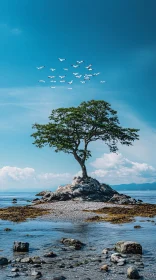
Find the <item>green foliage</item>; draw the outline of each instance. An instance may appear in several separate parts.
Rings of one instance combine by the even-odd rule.
[[[70,153],[74,155],[75,159],[81,164],[79,165],[84,165],[85,161],[91,156],[91,152],[88,148],[88,144],[93,141],[102,140],[108,145],[110,152],[116,152],[118,149],[118,144],[126,145],[128,146],[132,145],[133,141],[139,139],[137,132],[140,130],[136,129],[130,128],[125,128],[121,127],[117,116],[117,112],[111,108],[110,104],[102,100],[97,101],[93,100],[87,102],[83,102],[77,107],[61,108],[53,110],[49,118],[50,122],[47,124],[39,124],[35,123],[33,127],[37,131],[31,135],[35,138],[34,144],[40,148],[41,148],[47,145],[55,149],[55,152],[59,152],[62,151],[66,153]]]

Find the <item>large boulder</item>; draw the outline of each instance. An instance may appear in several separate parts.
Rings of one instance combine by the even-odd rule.
[[[132,241],[120,241],[116,243],[115,246],[115,250],[120,253],[133,254],[142,254],[142,247],[139,243]]]

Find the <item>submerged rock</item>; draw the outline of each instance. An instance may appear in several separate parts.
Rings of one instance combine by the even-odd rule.
[[[45,254],[44,253],[44,257],[49,258],[53,258],[57,256],[54,252],[50,252]]]
[[[17,199],[15,197],[13,200],[12,198],[12,203],[17,203]]]
[[[0,257],[0,265],[7,265],[9,263],[8,259],[4,257]]]
[[[85,244],[78,240],[69,238],[62,238],[61,241],[61,243],[65,244],[63,245],[71,246],[76,250],[80,250]]]
[[[115,246],[115,250],[120,253],[137,254],[142,254],[142,247],[139,243],[131,241],[120,241],[116,243]]]
[[[4,231],[11,231],[13,230],[9,228],[5,228]]]
[[[29,250],[29,243],[25,242],[27,243],[21,242],[19,242],[15,241],[13,247],[13,251],[20,252],[28,252]]]
[[[136,200],[128,196],[121,194],[114,190],[108,185],[99,182],[95,179],[89,177],[85,179],[80,177],[75,177],[72,183],[65,186],[59,186],[57,190],[55,192],[45,191],[44,195],[40,201],[42,202],[63,201],[71,200],[82,201],[89,201],[104,202],[108,202],[120,204],[134,204],[138,203]]]

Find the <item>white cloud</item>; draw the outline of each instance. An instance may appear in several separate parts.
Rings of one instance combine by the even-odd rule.
[[[32,168],[27,167],[22,169],[22,168],[6,166],[0,169],[0,179],[4,179],[9,178],[17,181],[22,180],[24,180],[33,176],[34,176],[35,172],[36,171]]]
[[[122,154],[108,153],[110,154],[103,154],[103,156],[99,158],[98,158],[93,162],[91,164],[96,170],[92,172],[91,173],[92,176],[97,178],[101,181],[103,181],[110,184],[118,184],[139,183],[144,183],[148,182],[148,183],[156,181],[156,169],[152,166],[145,163],[134,162],[122,156]]]
[[[114,185],[118,184],[139,183],[153,182],[156,181],[156,169],[152,166],[145,163],[135,162],[128,159],[124,157],[120,154],[111,153],[109,154],[103,154],[103,156],[97,159],[90,164],[96,169],[88,174],[93,177],[98,179],[99,181]],[[67,173],[38,173],[32,168],[28,167],[24,168],[5,166],[0,169],[0,191],[15,191],[13,190],[33,191],[47,189],[55,190],[59,185],[71,183],[74,176],[81,176],[81,171],[77,172],[77,174]]]
[[[69,173],[46,173],[38,174],[34,169],[29,167],[23,168],[13,167],[9,166],[5,166],[0,169],[0,191],[16,190],[25,191],[32,190],[30,191],[44,189],[48,187],[49,189],[56,187],[61,184],[65,184],[71,182],[74,175]]]

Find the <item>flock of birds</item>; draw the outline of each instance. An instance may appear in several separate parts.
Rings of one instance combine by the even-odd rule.
[[[88,72],[84,74],[80,73],[79,72],[79,67],[85,63],[82,59],[81,61],[76,61],[76,64],[72,64],[71,67],[77,71],[77,72],[72,72],[73,78],[78,79],[80,79],[80,83],[83,84],[84,84],[91,80],[91,78],[96,76],[100,75],[100,72],[95,73],[93,67],[92,69],[92,64],[90,64],[86,66],[84,66],[84,69]],[[67,83],[68,85],[68,90],[72,90],[72,88],[71,86],[74,82],[74,80],[67,80],[67,75],[60,75],[58,76],[60,84],[61,83]],[[57,83],[56,78],[57,77],[54,73],[57,70],[54,68],[50,68],[54,75],[49,75],[48,78],[49,78],[51,83],[55,84]],[[40,66],[35,68],[37,68],[37,70],[41,70],[45,68],[45,66]],[[67,59],[63,58],[59,58],[57,59],[61,62],[63,62]],[[37,82],[42,83],[46,83],[46,81],[41,79]],[[63,71],[67,72],[68,70],[69,72],[69,68],[63,68]],[[104,80],[100,80],[100,83],[103,84],[106,82]],[[51,88],[54,89],[57,87],[53,85],[49,87]]]

